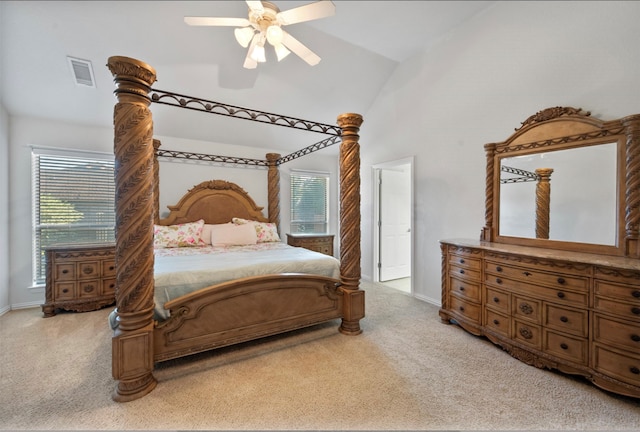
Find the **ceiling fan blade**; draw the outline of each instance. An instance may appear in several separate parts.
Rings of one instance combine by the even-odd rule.
[[[255,60],[252,56],[253,51],[259,39],[259,35],[256,34],[252,39],[248,48],[243,67],[247,69],[255,69],[257,66],[257,60]]]
[[[251,25],[251,23],[248,19],[244,18],[234,18],[212,17],[184,17],[184,22],[189,25],[196,26],[224,26],[245,27]]]
[[[331,0],[322,0],[295,8],[280,12],[277,15],[278,22],[282,25],[288,25],[323,18],[334,15],[335,13],[335,6]]]
[[[261,13],[265,10],[264,9],[261,1],[254,1],[246,0],[247,5],[248,5],[250,10],[255,11]]]
[[[283,37],[282,44],[291,51],[297,55],[310,65],[313,66],[319,63],[321,59],[314,53],[300,42],[288,33],[283,30]]]

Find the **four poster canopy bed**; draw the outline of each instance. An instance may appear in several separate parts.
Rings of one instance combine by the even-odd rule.
[[[337,117],[337,126],[329,125],[242,108],[152,89],[157,76],[152,66],[135,59],[117,56],[108,58],[108,67],[115,78],[117,102],[114,109],[114,149],[116,165],[116,308],[109,317],[114,332],[112,343],[112,372],[117,384],[112,399],[122,402],[140,398],[155,388],[154,363],[334,320],[341,319],[339,331],[347,336],[361,333],[359,322],[364,316],[364,293],[360,288],[360,193],[358,132],[363,117],[348,112]],[[159,141],[153,139],[153,121],[149,107],[152,102],[330,135],[327,139],[285,157],[270,152],[264,161],[161,150]],[[279,165],[340,141],[340,259],[285,245],[279,241]],[[268,211],[267,217],[240,185],[218,179],[206,180],[188,191],[163,220],[159,216],[159,156],[255,165],[267,169]],[[210,268],[211,262],[224,263],[216,269]],[[243,263],[231,271],[232,263]],[[259,265],[243,265],[259,261]]]

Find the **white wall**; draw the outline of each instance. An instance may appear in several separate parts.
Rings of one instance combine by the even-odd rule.
[[[7,283],[10,288],[7,303],[13,308],[36,306],[44,302],[44,287],[32,285],[31,222],[31,146],[38,146],[95,151],[113,153],[113,129],[84,126],[19,116],[10,118],[11,131],[9,138],[11,149],[8,158],[1,157],[7,147],[2,140],[4,123],[0,122],[0,163],[6,164],[8,159],[12,169],[3,185],[9,184],[7,204],[4,208],[9,208],[8,222],[0,224],[0,229],[9,229],[8,246],[4,248],[0,245],[0,270],[4,259],[5,250],[12,250],[9,272],[1,272],[0,276],[9,274]],[[181,196],[190,188],[203,181],[218,178],[235,182],[245,189],[264,210],[266,215],[268,205],[267,192],[267,170],[222,167],[204,163],[161,161],[160,166],[160,182],[161,186],[160,209],[166,211],[167,205],[176,204]],[[158,136],[163,149],[196,152],[225,156],[265,159],[265,153],[278,151],[210,143]],[[288,170],[292,167],[332,171],[335,180],[338,165],[336,157],[322,156],[320,152],[288,163],[281,168],[281,223],[283,235],[289,227],[289,190]],[[0,280],[0,308],[2,304],[3,287]],[[331,215],[335,224],[338,218],[336,213]],[[337,188],[333,196],[337,198]],[[0,188],[0,200],[3,192]]]
[[[0,315],[9,309],[10,302],[9,289],[9,261],[10,257],[9,250],[9,221],[7,209],[9,208],[9,121],[9,117],[4,107],[0,102],[0,206],[3,210],[0,214]]]
[[[503,1],[479,15],[451,34],[432,50],[413,57],[399,66],[364,118],[361,134],[363,215],[372,209],[371,165],[415,155],[415,217],[414,284],[416,296],[440,305],[441,291],[441,264],[439,239],[462,237],[478,239],[484,223],[485,163],[484,143],[504,141],[529,116],[545,108],[556,106],[570,106],[591,111],[594,117],[613,119],[640,112],[638,77],[640,73],[640,52],[637,48],[640,32],[637,19],[640,15],[640,2],[509,2]],[[372,227],[368,219],[363,218],[363,275],[372,275]]]

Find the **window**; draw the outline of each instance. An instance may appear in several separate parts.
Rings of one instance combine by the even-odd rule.
[[[328,233],[328,221],[329,210],[328,206],[329,172],[320,172],[292,170],[291,177],[291,233]]]
[[[113,155],[59,151],[34,148],[32,153],[33,217],[33,274],[34,284],[43,284],[45,280],[45,260],[44,247],[60,243],[94,243],[113,242],[115,238],[115,188]]]

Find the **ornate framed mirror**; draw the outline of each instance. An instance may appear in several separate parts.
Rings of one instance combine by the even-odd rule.
[[[589,112],[570,107],[552,107],[530,116],[505,142],[485,144],[487,160],[485,226],[482,231],[481,240],[493,242],[534,246],[564,250],[636,257],[640,256],[638,241],[640,222],[640,113],[611,121],[595,119]]]

